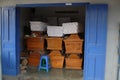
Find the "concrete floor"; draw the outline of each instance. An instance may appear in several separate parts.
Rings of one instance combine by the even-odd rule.
[[[83,80],[83,71],[81,70],[77,70],[63,69],[50,69],[48,73],[44,70],[42,70],[38,71],[37,68],[29,68],[29,71],[28,69],[26,73],[22,73],[17,76],[13,77],[14,76],[3,76],[3,80]]]

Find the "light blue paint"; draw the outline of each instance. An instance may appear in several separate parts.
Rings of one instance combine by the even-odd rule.
[[[16,20],[16,12],[14,7],[11,7],[7,8],[2,8],[2,73],[6,75],[14,75],[18,74],[17,69],[17,65],[18,61],[17,63],[16,50],[16,22],[15,24]]]
[[[106,43],[107,27],[107,5],[105,4],[98,4],[93,5],[87,5],[86,10],[86,18],[85,35],[85,52],[84,59],[85,57],[84,68],[84,80],[104,80],[105,70],[105,66],[106,50]]]

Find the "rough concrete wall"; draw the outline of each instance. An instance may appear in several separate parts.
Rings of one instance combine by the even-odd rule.
[[[117,2],[110,2],[109,6],[108,19],[108,29],[107,44],[107,51],[106,58],[107,56],[106,63],[106,80],[118,80],[116,79],[117,73],[117,69],[118,55],[118,51],[117,53],[118,49],[118,32],[120,21],[120,5],[119,7],[120,1]]]
[[[38,3],[36,4],[41,3],[59,3],[74,2],[83,2],[98,3],[107,3],[109,5],[108,20],[108,27],[107,42],[107,47],[106,62],[106,69],[105,76],[105,80],[116,80],[117,74],[116,76],[117,72],[117,65],[118,55],[117,51],[118,47],[118,29],[120,22],[120,0],[1,0],[0,2],[0,6],[15,6],[17,4],[33,4]]]

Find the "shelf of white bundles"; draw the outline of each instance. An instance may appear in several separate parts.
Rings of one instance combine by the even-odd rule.
[[[79,26],[78,22],[67,22],[69,23],[64,23],[62,24],[63,28],[63,34],[74,34],[79,32]]]
[[[63,35],[63,27],[61,26],[47,26],[47,32],[48,36],[53,37],[62,37]]]
[[[47,29],[47,24],[43,22],[39,21],[30,21],[30,25],[31,31],[46,31]]]

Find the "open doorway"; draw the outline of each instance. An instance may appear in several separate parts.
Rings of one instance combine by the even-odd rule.
[[[41,77],[45,78],[46,74],[48,79],[53,76],[60,76],[55,78],[65,79],[69,79],[69,78],[79,80],[83,78],[83,72],[84,54],[84,47],[85,23],[85,6],[77,6],[73,7],[73,6],[65,6],[63,7],[43,7],[25,8],[27,7],[18,8],[18,9],[20,13],[19,21],[20,31],[20,44],[21,50],[20,55],[20,64],[21,70],[19,70],[23,73],[33,73],[38,74],[36,75],[42,74]],[[61,49],[56,50],[61,53],[61,57],[65,57],[56,63],[60,64],[62,65],[53,65],[55,64],[53,60],[52,65],[52,69],[47,73],[43,71],[38,71],[38,67],[40,62],[40,56],[42,56],[44,54],[50,55],[54,50],[48,48],[49,42],[47,39],[48,38],[53,38],[54,41],[54,38],[61,38],[62,40],[62,44]],[[63,35],[58,37],[58,36],[49,36],[49,34],[47,31],[48,29],[44,31],[39,31],[31,30],[31,22],[36,22],[34,21],[39,22],[37,21],[43,22],[48,26],[61,27],[63,23],[75,23],[79,24],[78,31],[74,33],[69,32],[69,33]],[[66,44],[64,40],[67,38],[70,39],[68,38],[72,35],[74,38],[83,40],[82,45],[83,46],[79,48],[82,49],[77,51],[79,52],[69,52],[70,50],[67,52],[66,48]],[[44,40],[43,43],[45,44],[38,43],[31,43],[35,41],[30,41],[30,39],[35,39],[37,38],[40,37],[39,39],[43,38],[44,36]],[[79,42],[74,41],[73,45],[74,44],[78,45],[77,49],[80,46]],[[73,57],[73,58],[70,59],[70,61],[66,61],[68,60],[72,53]],[[74,45],[70,46],[72,47],[76,46]],[[73,63],[76,66],[72,66]],[[68,27],[68,32],[69,30],[69,25]],[[73,60],[75,61],[72,62],[72,59]],[[30,46],[33,45],[34,44],[34,46]],[[68,65],[67,67],[65,66]],[[75,29],[74,27],[73,29]],[[53,31],[52,29],[51,31]],[[59,33],[57,34],[59,35]],[[53,35],[55,35],[54,33]],[[74,36],[75,34],[75,38]],[[58,44],[60,44],[59,42]],[[35,49],[36,48],[38,49]],[[42,50],[44,51],[41,51]]]
[[[106,51],[106,47],[107,21],[107,16],[108,8],[107,4],[91,4],[86,6],[86,11],[85,28],[85,40],[84,63],[84,79],[86,80],[93,79],[91,80],[97,79],[104,80],[105,70],[105,65]],[[19,45],[20,43],[19,35],[20,33],[19,31],[21,27],[19,27],[20,25],[20,21],[19,21],[20,16],[18,11],[17,9],[16,11],[16,7],[8,7],[2,9],[2,28],[1,26],[2,34],[2,68],[3,66],[2,71],[4,75],[15,75],[19,74],[20,69],[19,68],[20,64],[19,62],[20,58],[19,54],[20,56],[19,48],[22,52],[22,47],[21,49]],[[23,8],[23,6],[28,7],[41,7],[54,6],[52,7],[58,6],[62,6],[60,7],[67,5],[76,5],[74,4],[41,4],[36,6],[36,4],[34,5],[22,5]],[[74,50],[72,46],[72,49],[68,49],[70,50]],[[80,4],[76,4],[77,6]],[[65,29],[68,30],[68,29],[69,28]],[[28,34],[27,37],[29,37]],[[34,38],[36,36],[35,34]],[[68,37],[69,39],[69,34]],[[17,11],[17,13],[15,12]],[[73,36],[72,37],[73,39]]]

